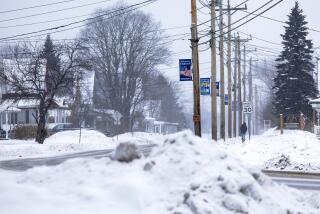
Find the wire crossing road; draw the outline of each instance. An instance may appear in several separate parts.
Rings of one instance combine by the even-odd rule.
[[[51,157],[31,158],[19,159],[0,161],[0,168],[2,169],[14,171],[24,171],[31,168],[41,166],[52,166],[60,164],[65,161],[69,159],[80,158],[96,158],[111,157],[111,155],[114,150],[115,149],[108,149],[106,150],[97,150],[77,153],[69,154],[58,156]],[[156,145],[150,144],[152,145],[144,145],[138,146],[139,151],[143,153],[144,155],[148,155],[151,152],[152,148]]]

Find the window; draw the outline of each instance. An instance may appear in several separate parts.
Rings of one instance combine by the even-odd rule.
[[[2,113],[2,124],[6,124],[6,113]]]

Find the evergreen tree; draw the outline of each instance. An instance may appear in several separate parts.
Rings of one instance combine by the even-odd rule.
[[[312,108],[309,104],[309,99],[315,98],[318,93],[312,74],[314,67],[315,67],[312,61],[313,45],[311,40],[307,39],[308,32],[307,23],[305,20],[305,16],[299,6],[297,1],[288,16],[290,20],[286,21],[285,32],[282,36],[283,40],[283,49],[279,56],[276,60],[277,64],[276,68],[277,72],[277,76],[274,80],[274,88],[275,92],[274,105],[275,114],[293,115],[298,116],[301,112],[310,118],[312,114]]]
[[[53,89],[54,81],[58,81],[55,79],[58,78],[59,74],[60,66],[59,58],[57,57],[55,52],[53,43],[51,38],[50,35],[47,35],[42,54],[42,59],[43,57],[46,61],[45,80],[45,87],[47,92],[50,93],[51,90]]]

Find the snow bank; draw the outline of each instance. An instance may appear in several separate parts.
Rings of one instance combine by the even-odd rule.
[[[0,213],[9,214],[21,213],[28,214],[39,214],[44,212],[48,214],[71,213],[82,214],[86,213],[141,214],[164,214],[169,213],[197,214],[215,213],[213,214],[244,213],[274,214],[283,213],[319,213],[319,195],[309,195],[273,182],[256,169],[249,168],[231,156],[219,146],[209,141],[195,137],[189,132],[183,132],[175,135],[167,136],[165,141],[158,140],[159,147],[155,147],[149,157],[143,157],[128,163],[123,163],[106,158],[100,159],[74,159],[54,167],[40,167],[31,169],[24,173],[12,174],[8,172],[1,171],[0,196]],[[156,137],[152,140],[157,141]]]
[[[71,143],[75,144],[79,144],[80,132],[80,130],[73,130],[71,131],[66,131],[58,132],[54,134],[45,140],[45,143],[65,143],[69,144]],[[110,139],[100,132],[94,130],[90,130],[85,129],[81,130],[81,139],[80,143],[88,144],[89,143],[103,143],[110,142]]]
[[[6,140],[0,141],[0,160],[33,157],[54,156],[64,154],[92,150],[107,149],[114,148],[118,144],[111,139],[107,137],[101,133],[93,130],[82,130],[82,135],[80,145],[79,142],[79,130],[75,131],[67,131],[59,132],[51,136],[45,140],[44,144],[39,144],[34,141],[30,140],[27,141],[23,140]]]
[[[272,129],[261,135],[252,137],[250,141],[247,140],[243,145],[239,138],[228,140],[224,143],[220,142],[223,146],[244,161],[261,168],[274,169],[308,171],[320,171],[320,142],[314,134],[309,132],[297,130],[284,130],[284,134],[280,136],[280,131]]]
[[[154,144],[158,144],[159,142],[163,142],[163,141],[166,137],[166,135],[159,134],[155,133],[139,132],[131,132],[127,133],[121,134],[120,135],[113,137],[113,140],[120,142],[129,142],[138,145]]]

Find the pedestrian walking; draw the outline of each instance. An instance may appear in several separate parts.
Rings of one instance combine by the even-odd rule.
[[[243,144],[245,140],[245,136],[247,131],[247,126],[245,122],[241,125],[240,130],[240,134],[242,141]]]

